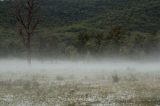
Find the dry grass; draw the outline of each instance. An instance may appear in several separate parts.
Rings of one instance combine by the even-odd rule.
[[[77,74],[77,75],[72,74],[68,75],[68,74],[57,75],[53,73],[51,74],[36,73],[24,74],[13,73],[11,74],[6,73],[2,73],[0,79],[0,106],[160,106],[160,80],[159,73],[117,73],[116,76],[117,79],[115,84],[115,74],[111,73],[101,73],[97,74],[97,73],[90,75],[81,75]]]

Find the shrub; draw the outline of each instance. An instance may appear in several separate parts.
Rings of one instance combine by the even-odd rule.
[[[64,80],[64,77],[62,76],[56,76],[56,80],[60,81]]]
[[[117,74],[113,75],[112,74],[112,79],[113,83],[118,83],[120,79]]]

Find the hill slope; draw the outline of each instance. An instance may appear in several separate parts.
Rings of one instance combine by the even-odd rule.
[[[142,57],[142,56],[152,54],[159,54],[160,50],[160,12],[160,0],[40,0],[40,7],[41,5],[40,13],[43,20],[39,29],[39,33],[34,36],[32,40],[32,51],[34,55],[56,56],[61,55],[69,57],[83,55],[88,54],[97,56],[99,53],[103,55],[114,55],[114,53],[120,55],[134,55]],[[18,56],[25,54],[25,47],[23,46],[20,38],[14,30],[15,26],[15,20],[9,16],[8,11],[10,8],[11,1],[0,2],[0,55],[4,56],[12,54]]]
[[[43,25],[46,26],[60,26],[60,27],[65,25],[78,24],[83,27],[88,28],[86,27],[104,29],[112,25],[118,25],[120,24],[126,28],[130,30],[136,30],[148,32],[154,32],[160,29],[160,1],[158,0],[41,0],[41,13],[43,17]],[[0,5],[0,18],[1,16],[0,23],[2,24],[5,22],[10,22],[3,17],[6,15],[6,11],[5,11],[8,4],[9,3],[1,2]]]

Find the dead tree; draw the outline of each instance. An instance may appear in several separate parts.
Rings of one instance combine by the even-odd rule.
[[[37,28],[37,27],[39,24],[38,9],[39,9],[38,0],[14,0],[13,15],[14,16],[16,20],[17,30],[18,33],[22,39],[23,43],[26,48],[27,52],[27,60],[30,65],[31,63],[31,41],[32,37],[34,34]]]

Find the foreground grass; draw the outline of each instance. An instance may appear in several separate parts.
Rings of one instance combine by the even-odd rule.
[[[160,79],[159,72],[153,74],[149,73],[120,73],[116,74],[117,78],[115,82],[115,74],[111,73],[96,73],[92,75],[72,75],[60,74],[58,75],[53,73],[51,74],[32,73],[28,74],[9,73],[2,73],[0,77],[0,102],[1,106],[159,106],[160,104],[160,82],[159,84]]]

